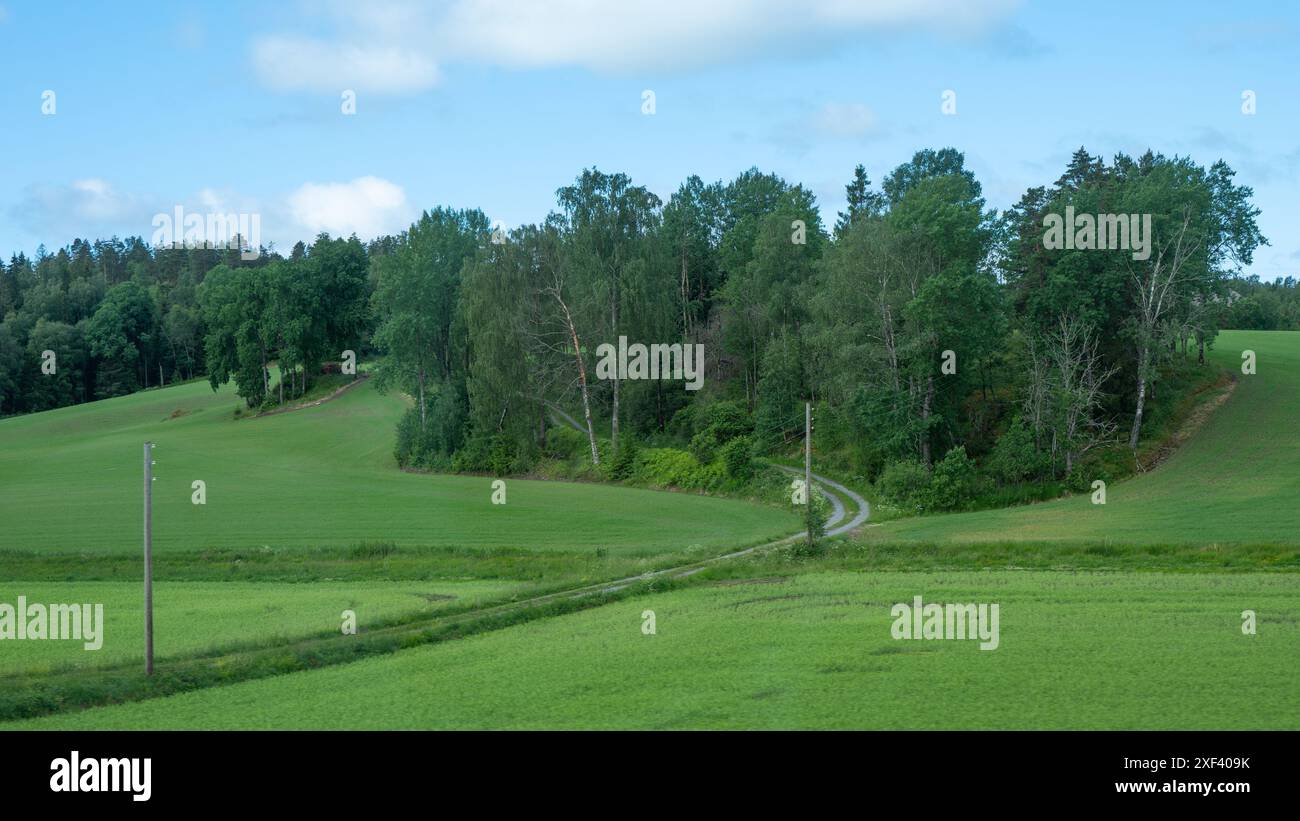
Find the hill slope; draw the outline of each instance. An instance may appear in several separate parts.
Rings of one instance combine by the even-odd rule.
[[[491,478],[410,474],[397,470],[392,453],[394,426],[404,407],[401,397],[380,394],[367,382],[320,406],[259,418],[233,418],[240,401],[229,385],[214,394],[206,383],[191,383],[68,408],[0,421],[0,550],[55,552],[137,552],[141,547],[142,442],[156,441],[154,497],[155,551],[221,548],[345,546],[368,540],[399,544],[547,550],[607,550],[632,557],[687,549],[714,550],[758,542],[798,530],[798,523],[787,512],[724,499],[588,484],[509,480],[506,505],[491,505]],[[192,481],[206,482],[206,505],[191,504]]]
[[[1108,487],[1106,505],[1093,505],[1088,494],[1030,506],[899,520],[864,529],[861,538],[869,540],[944,542],[967,542],[1088,540],[1121,543],[1192,543],[1295,542],[1300,540],[1300,433],[1295,426],[1296,410],[1300,405],[1300,332],[1224,331],[1211,354],[1212,360],[1240,374],[1242,350],[1253,350],[1257,356],[1257,374],[1240,376],[1235,392],[1176,453],[1154,471]]]

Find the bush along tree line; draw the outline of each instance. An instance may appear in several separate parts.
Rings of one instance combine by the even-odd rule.
[[[1217,379],[1203,359],[1221,327],[1296,327],[1295,279],[1265,285],[1240,275],[1263,239],[1251,195],[1227,165],[1153,153],[1104,159],[1079,148],[1055,183],[1031,189],[1004,214],[986,207],[980,184],[958,150],[921,150],[874,185],[859,165],[846,186],[847,208],[827,227],[808,189],[757,169],[712,184],[691,176],[665,201],[622,174],[589,169],[556,193],[556,208],[539,223],[495,230],[482,211],[434,208],[400,234],[361,242],[320,236],[313,245],[245,262],[228,252],[147,249],[139,240],[85,244],[31,261],[15,255],[0,281],[0,413],[40,410],[205,374],[216,388],[230,379],[252,407],[299,395],[344,347],[371,354],[376,385],[412,398],[396,432],[396,459],[408,468],[599,478],[702,491],[789,484],[756,466],[755,457],[794,456],[801,446],[804,401],[817,404],[816,459],[875,486],[881,496],[903,511],[951,510],[1044,498],[1134,470],[1136,453],[1160,436],[1194,393]],[[702,346],[704,386],[605,367],[603,352],[621,344]],[[66,382],[41,383],[38,357],[45,348],[69,352]],[[1046,241],[1047,229],[1069,217],[1064,245]],[[280,364],[280,384],[270,383],[270,362]]]

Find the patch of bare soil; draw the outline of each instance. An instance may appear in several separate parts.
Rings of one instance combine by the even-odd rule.
[[[259,413],[248,418],[259,418],[318,406],[332,400],[365,381],[370,377],[366,374],[359,374],[355,380],[344,385],[322,398],[292,406],[281,408],[277,408]]]
[[[1179,429],[1155,450],[1142,456],[1138,463],[1139,472],[1144,472],[1154,469],[1175,453],[1235,391],[1238,381],[1234,373],[1229,372],[1223,379],[1206,389],[1207,391],[1220,390],[1218,394],[1207,400],[1199,402],[1188,415]]]

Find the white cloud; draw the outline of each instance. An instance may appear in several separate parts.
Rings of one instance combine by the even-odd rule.
[[[67,191],[71,198],[71,205],[77,216],[93,220],[110,220],[123,215],[130,207],[126,198],[118,194],[109,183],[97,177],[73,181]]]
[[[456,0],[432,6],[399,0],[363,4],[337,1],[320,6],[313,21],[334,27],[333,35],[324,39],[282,34],[262,37],[254,45],[254,65],[265,83],[279,89],[337,90],[351,88],[397,93],[425,90],[438,81],[440,63],[459,61],[523,68],[578,67],[596,71],[666,70],[722,63],[764,54],[811,51],[844,45],[866,35],[922,30],[958,38],[980,33],[1002,21],[1021,0],[619,0],[550,0]]]
[[[853,138],[867,136],[877,130],[877,120],[873,111],[862,103],[841,103],[831,102],[824,105],[812,118],[812,127],[818,132],[827,136],[843,138]]]
[[[728,61],[768,50],[798,49],[812,41],[840,43],[873,31],[921,28],[959,35],[984,26],[1018,5],[1017,0],[878,0],[864,3],[851,0],[767,0],[757,3],[746,0],[629,0],[613,3],[596,0],[557,0],[543,4],[522,0],[456,0],[439,23],[440,47],[460,57],[523,67],[577,66],[603,71],[661,69]]]
[[[124,226],[140,220],[148,210],[137,196],[117,191],[108,181],[97,178],[87,178],[64,184],[45,184],[29,186],[10,212],[15,221],[34,233],[48,232],[58,236],[107,236],[119,231]]]
[[[335,42],[298,37],[269,37],[256,42],[254,49],[254,65],[266,84],[278,90],[305,90],[338,93],[345,89],[361,92],[406,93],[424,90],[438,82],[438,68],[430,58],[406,47],[394,45]]]
[[[395,233],[408,227],[415,215],[403,189],[389,181],[370,175],[344,183],[306,183],[289,195],[287,203],[291,220],[313,236],[323,230],[340,237],[356,233],[360,238],[367,239],[386,233]]]
[[[322,231],[345,237],[355,233],[364,240],[405,230],[418,214],[400,185],[370,175],[347,182],[307,182],[287,194],[259,198],[226,188],[209,187],[179,199],[140,192],[123,192],[102,178],[87,178],[64,184],[29,186],[9,211],[13,221],[29,233],[34,242],[42,242],[49,247],[61,247],[75,238],[97,238],[139,236],[150,242],[157,228],[155,218],[162,214],[172,218],[179,207],[183,215],[257,215],[261,225],[259,241],[285,254],[298,239],[309,243]]]

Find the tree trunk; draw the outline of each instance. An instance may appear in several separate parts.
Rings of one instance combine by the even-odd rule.
[[[1205,342],[1204,333],[1198,333],[1197,341],[1198,343],[1198,365],[1205,365]]]
[[[1130,448],[1135,451],[1138,443],[1143,416],[1147,390],[1146,367],[1149,356],[1149,350],[1144,346],[1139,353],[1137,395],[1133,426],[1130,438]]]
[[[422,432],[425,428],[426,414],[425,391],[425,373],[423,367],[420,367],[418,371],[418,386],[421,428]]]
[[[619,434],[620,396],[620,387],[621,381],[616,374],[613,380],[613,398],[612,409],[613,413],[611,430],[612,434],[612,446],[617,453]]]
[[[590,407],[589,391],[585,366],[582,357],[580,343],[572,317],[567,305],[563,300],[557,286],[551,293],[562,308],[570,335],[579,374],[579,381],[585,421],[586,425],[593,465],[600,465],[599,454]]]
[[[593,465],[600,465],[599,454],[591,415],[588,391],[585,374],[585,368],[581,361],[580,351],[577,355],[580,373],[581,393],[583,402],[584,416],[586,425]]]
[[[922,461],[928,469],[932,466],[932,458],[928,423],[931,413],[931,409],[934,392],[934,385],[933,376],[927,378],[927,386],[922,405],[921,418],[922,422],[921,441],[921,451]]]
[[[682,300],[683,334],[685,338],[691,338],[692,334],[689,317],[689,285],[687,261],[687,255],[683,247],[681,257],[681,294]]]

